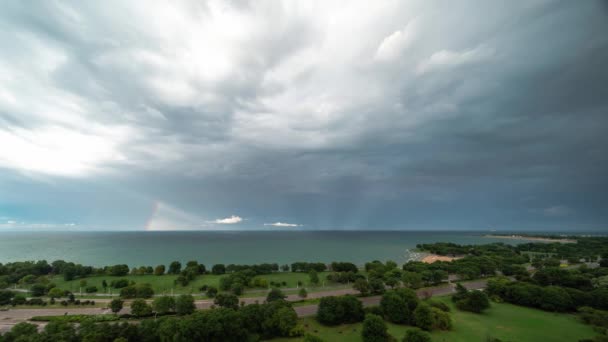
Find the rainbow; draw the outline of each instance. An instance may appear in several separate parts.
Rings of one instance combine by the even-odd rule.
[[[160,201],[156,200],[154,202],[153,200],[151,212],[144,226],[144,230],[149,231],[153,230],[152,229],[152,224],[155,218],[158,214],[158,213],[160,206]]]

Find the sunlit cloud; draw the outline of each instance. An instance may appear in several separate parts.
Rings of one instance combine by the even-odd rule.
[[[276,223],[265,223],[264,226],[284,227],[299,227],[303,225],[296,224],[279,222],[274,222]]]
[[[217,219],[214,221],[213,222],[217,224],[236,224],[242,222],[243,220],[242,218],[238,216],[232,215],[232,216],[225,218],[221,219]]]

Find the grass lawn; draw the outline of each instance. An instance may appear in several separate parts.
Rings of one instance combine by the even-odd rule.
[[[109,285],[112,280],[125,279],[139,283],[150,283],[156,294],[161,294],[165,293],[170,294],[172,288],[174,294],[193,294],[200,293],[199,288],[204,285],[219,287],[219,279],[224,275],[213,275],[207,274],[198,277],[186,286],[176,285],[174,282],[177,277],[176,275],[165,275],[161,276],[149,275],[127,275],[123,277],[101,276],[94,276],[85,278],[81,278],[69,281],[65,281],[62,276],[55,276],[51,280],[58,288],[78,293],[80,289],[80,280],[86,280],[88,286],[97,286],[99,293],[103,293],[102,281],[105,279]],[[329,287],[308,287],[309,277],[307,273],[280,272],[272,274],[259,276],[269,282],[287,283],[280,288],[295,288],[299,280],[307,287],[308,292],[313,292],[327,290]],[[265,296],[263,289],[250,289],[250,294],[244,295],[250,297]],[[319,273],[319,279],[325,279],[328,272]],[[114,294],[121,290],[108,287]],[[297,289],[292,291],[284,291],[287,293],[297,293]],[[336,284],[332,284],[331,289],[336,288]]]
[[[449,297],[436,297],[435,300],[445,301],[452,309],[453,330],[446,332],[432,332],[433,342],[483,342],[490,336],[504,341],[531,342],[543,341],[562,342],[570,342],[592,337],[596,335],[590,326],[582,324],[574,315],[566,314],[558,314],[502,303],[492,303],[492,307],[486,312],[480,315],[461,311],[454,308]],[[325,327],[316,322],[313,317],[300,319],[307,332],[318,336],[327,341],[361,341],[360,337],[362,324],[343,325],[335,327]],[[409,327],[392,324],[388,324],[390,334],[400,341]],[[303,341],[301,337],[290,339],[276,339],[272,341]]]

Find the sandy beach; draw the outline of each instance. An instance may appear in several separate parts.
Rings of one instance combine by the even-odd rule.
[[[439,261],[447,261],[447,262],[455,260],[461,258],[459,257],[454,257],[444,256],[432,254],[424,257],[421,261],[425,263],[433,263]]]
[[[525,240],[543,242],[549,242],[570,243],[576,243],[577,241],[572,239],[560,238],[540,237],[536,237],[521,235],[484,235],[484,237],[489,238],[511,239],[516,240]]]

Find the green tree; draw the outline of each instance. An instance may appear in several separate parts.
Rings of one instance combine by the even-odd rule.
[[[358,279],[357,279],[353,285],[353,288],[358,291],[359,291],[362,296],[366,296],[369,295],[370,291],[371,291],[369,283],[366,279],[360,278]]]
[[[362,340],[365,342],[380,342],[389,341],[389,337],[386,324],[383,319],[379,316],[372,314],[367,314],[363,322],[362,331]]]
[[[316,270],[311,270],[309,273],[309,277],[310,283],[314,285],[318,285],[319,283],[319,279],[318,274]]]
[[[452,327],[452,322],[449,313],[440,309],[436,307],[431,307],[432,312],[433,316],[433,329],[440,330],[450,330]]]
[[[421,274],[416,272],[403,272],[402,276],[402,280],[405,286],[406,286],[413,289],[417,289],[422,287],[423,285],[423,280]]]
[[[554,286],[549,286],[543,289],[540,300],[542,310],[553,311],[565,311],[569,310],[573,306],[571,298],[567,291],[560,287]],[[489,308],[489,301],[487,305]]]
[[[193,313],[195,311],[195,307],[194,298],[190,295],[189,295],[184,294],[179,296],[175,302],[175,310],[178,315],[185,315]]]
[[[44,295],[46,291],[46,286],[42,284],[35,284],[30,287],[31,292],[31,295],[34,297],[39,297]]]
[[[283,300],[288,297],[278,288],[274,288],[269,291],[269,292],[266,299],[267,302],[270,302],[278,300]]]
[[[148,305],[144,299],[135,299],[131,304],[131,314],[138,317],[148,316],[148,315],[152,314],[152,309],[150,305]]]
[[[308,295],[308,294],[305,288],[300,288],[299,293],[298,291],[298,296],[303,299],[307,297]]]
[[[411,328],[413,329],[408,329],[402,341],[405,342],[431,342],[431,338],[430,334],[418,328]]]
[[[394,291],[387,291],[382,297],[380,304],[382,311],[389,321],[393,323],[401,324],[409,322],[411,313],[406,301]]]
[[[166,273],[171,274],[179,274],[181,271],[182,264],[178,261],[173,261],[169,266],[168,272]]]
[[[433,326],[434,322],[433,317],[433,313],[430,306],[425,303],[419,303],[414,312],[414,322],[416,326],[424,330],[431,330]]]
[[[230,291],[235,295],[238,296],[242,295],[244,291],[244,287],[242,283],[238,282],[234,282],[230,287]]]
[[[209,298],[213,298],[217,295],[218,291],[218,289],[216,287],[210,286],[207,289],[206,294]]]
[[[154,310],[155,311],[160,314],[165,314],[171,312],[175,310],[176,303],[174,298],[169,296],[163,296],[155,298],[152,305]]]
[[[51,298],[60,298],[64,296],[64,291],[58,288],[53,288],[49,290],[48,295]]]
[[[113,299],[110,303],[110,307],[112,312],[116,314],[122,310],[124,303],[124,301],[120,299]]]
[[[221,293],[216,296],[213,303],[221,307],[227,308],[238,309],[239,301],[238,297],[236,295],[232,294]]]
[[[165,271],[165,265],[157,265],[154,270],[154,275],[161,276],[159,275],[164,275]]]
[[[10,303],[12,299],[15,295],[15,293],[11,291],[5,290],[0,290],[0,305],[6,305]]]
[[[225,274],[226,272],[226,268],[224,264],[216,264],[212,266],[212,274],[218,275]]]
[[[385,286],[383,281],[379,278],[372,278],[369,280],[370,290],[371,288],[371,293],[376,294],[381,294],[385,292]]]
[[[103,280],[102,281],[102,286],[104,290],[106,290],[108,286],[108,284],[105,279]]]
[[[33,324],[22,322],[13,326],[11,330],[7,333],[1,336],[4,338],[4,341],[14,341],[23,342],[36,341],[39,340],[34,338],[38,333],[38,326]]]

